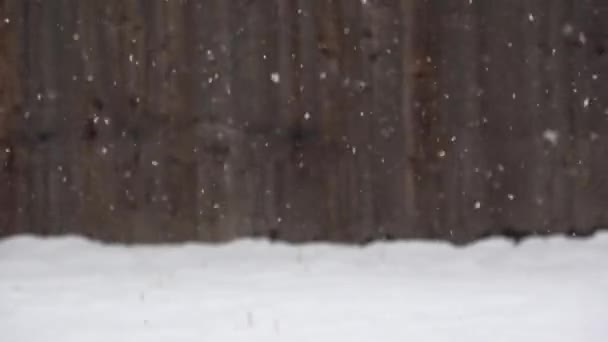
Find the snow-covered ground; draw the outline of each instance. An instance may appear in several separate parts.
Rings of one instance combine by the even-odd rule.
[[[608,342],[608,233],[589,240],[557,238],[529,240],[517,246],[503,240],[489,240],[462,249],[445,244],[414,242],[380,243],[363,248],[325,245],[291,246],[260,241],[242,241],[220,246],[190,244],[169,246],[108,246],[74,237],[45,239],[21,237],[0,241],[0,340],[4,342],[181,342],[285,341],[338,342],[465,341]]]

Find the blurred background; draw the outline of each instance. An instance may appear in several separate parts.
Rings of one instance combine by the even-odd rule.
[[[465,243],[490,235],[504,235],[518,239],[527,235],[562,233],[584,236],[608,224],[608,3],[603,0],[312,0],[179,0],[159,1],[109,0],[0,0],[0,234],[76,234],[117,242],[219,241],[259,236],[290,241],[366,242],[378,239],[425,238]]]

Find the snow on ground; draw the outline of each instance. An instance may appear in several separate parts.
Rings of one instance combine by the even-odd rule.
[[[0,339],[5,342],[178,342],[183,341],[244,342],[303,341],[320,342],[465,341],[608,342],[608,233],[589,240],[557,238],[529,240],[517,246],[503,240],[489,240],[462,249],[445,244],[414,242],[380,243],[363,248],[325,245],[291,246],[246,240],[220,246],[190,244],[169,246],[109,246],[72,237],[47,239],[20,237],[0,241]]]

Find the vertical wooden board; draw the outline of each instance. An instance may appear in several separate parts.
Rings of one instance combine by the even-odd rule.
[[[547,13],[548,9],[544,6],[545,1],[524,1],[522,8],[517,12],[518,34],[522,36],[521,40],[523,55],[522,76],[520,88],[521,96],[517,97],[526,116],[519,125],[530,127],[532,137],[528,138],[524,156],[527,156],[524,164],[531,181],[528,185],[528,191],[523,199],[529,198],[527,203],[518,208],[519,194],[508,192],[505,207],[509,208],[511,202],[515,202],[515,209],[507,211],[515,217],[507,217],[510,225],[517,227],[521,231],[526,231],[533,234],[542,233],[552,229],[551,225],[560,224],[551,220],[556,214],[553,209],[557,207],[565,208],[568,204],[567,199],[562,196],[556,197],[553,191],[563,192],[565,178],[560,178],[560,174],[554,171],[560,167],[552,158],[546,158],[550,152],[556,156],[563,155],[563,145],[559,147],[546,139],[553,128],[546,127],[546,121],[548,106],[545,89],[547,76],[545,70],[546,60],[549,55],[547,49],[543,47],[550,38],[543,29],[547,14],[560,15]],[[549,114],[556,117],[557,121],[564,118],[563,112]],[[560,179],[559,188],[555,188],[554,178]],[[548,153],[548,147],[553,150]],[[565,127],[561,125],[560,130]]]
[[[197,83],[200,76],[193,68],[194,62],[203,55],[191,33],[195,31],[197,8],[195,0],[189,2],[172,2],[168,4],[166,21],[167,31],[166,35],[168,60],[172,68],[167,91],[169,95],[169,119],[164,128],[166,132],[162,145],[162,153],[165,157],[162,180],[165,185],[167,228],[167,234],[172,241],[182,241],[195,238],[197,234],[197,213],[196,196],[198,192],[195,187],[197,180],[194,152],[197,143],[198,131],[195,124],[198,119],[198,113],[195,107],[190,106],[193,94],[189,92]]]
[[[123,241],[141,240],[154,241],[150,236],[158,235],[157,229],[158,219],[140,220],[137,210],[144,210],[138,187],[146,175],[137,167],[140,160],[140,147],[145,136],[137,123],[142,114],[145,101],[142,93],[146,60],[143,51],[144,42],[142,29],[143,21],[139,14],[140,10],[134,1],[100,3],[82,7],[80,28],[83,38],[82,53],[83,63],[82,84],[86,91],[81,151],[83,174],[81,179],[82,185],[83,214],[86,219],[84,226],[88,234],[104,239]],[[141,226],[146,227],[146,233],[141,233]]]
[[[415,36],[415,12],[417,5],[415,0],[401,0],[399,11],[401,20],[399,53],[401,57],[401,87],[398,92],[400,99],[400,112],[402,119],[403,149],[403,186],[404,196],[403,201],[404,221],[399,223],[393,232],[397,238],[414,238],[420,235],[417,230],[419,211],[416,204],[417,198],[416,175],[413,163],[416,153],[416,113],[414,103],[414,97],[417,79],[415,72]]]
[[[81,133],[84,121],[82,118],[84,93],[83,83],[88,81],[82,72],[81,36],[77,25],[80,10],[79,3],[71,0],[57,1],[58,13],[54,19],[54,24],[58,29],[54,41],[53,51],[55,63],[51,67],[55,80],[54,85],[47,89],[49,98],[53,101],[48,105],[55,108],[55,122],[50,141],[52,153],[49,157],[48,171],[49,203],[49,223],[53,225],[53,233],[62,233],[79,232],[82,226],[79,190],[79,177],[81,170],[79,166]]]
[[[29,79],[30,72],[28,61],[28,56],[30,41],[30,31],[27,24],[31,21],[30,1],[14,2],[15,18],[18,18],[14,27],[16,37],[15,53],[18,58],[17,66],[14,70],[21,81],[18,86],[18,103],[11,121],[11,135],[14,142],[13,164],[14,168],[13,196],[14,206],[16,210],[13,223],[15,231],[22,232],[34,232],[30,224],[30,209],[28,191],[30,187],[30,164],[31,146],[29,143],[29,138],[24,130],[24,126],[30,114],[29,101],[28,93],[30,88]]]
[[[344,47],[341,43],[344,32],[344,14],[340,8],[340,3],[336,1],[327,0],[315,2],[314,15],[317,28],[318,74],[319,128],[320,152],[322,163],[319,170],[323,175],[323,187],[318,199],[324,203],[323,214],[323,230],[319,237],[323,239],[338,240],[349,235],[348,219],[345,207],[349,205],[349,200],[342,197],[346,194],[342,190],[348,187],[348,181],[344,173],[352,153],[352,147],[347,141],[347,131],[346,118],[343,106],[345,102],[343,82],[343,56],[348,51],[343,51]]]
[[[197,200],[199,237],[206,240],[224,240],[236,237],[241,216],[239,198],[234,196],[234,174],[237,165],[225,167],[240,157],[242,137],[237,127],[239,123],[235,118],[234,47],[234,2],[214,1],[199,3],[203,5],[197,16],[196,39],[201,49],[201,55],[193,66],[198,69],[192,103],[197,110],[198,131],[196,152],[197,164]]]
[[[480,133],[482,122],[479,100],[480,89],[478,71],[479,60],[478,47],[479,37],[478,2],[458,1],[447,3],[443,2],[435,8],[434,15],[439,16],[440,28],[440,52],[438,56],[430,56],[430,63],[437,68],[438,96],[439,113],[435,122],[436,127],[433,144],[438,149],[433,152],[437,159],[436,164],[439,169],[440,181],[440,192],[436,194],[441,224],[435,232],[436,236],[443,236],[459,242],[467,241],[482,234],[489,226],[486,193],[487,172],[484,157],[484,142]]]
[[[374,174],[372,169],[374,157],[378,157],[371,140],[374,119],[373,66],[368,59],[374,58],[376,35],[385,33],[376,31],[371,18],[375,6],[358,2],[342,1],[339,9],[343,17],[341,29],[340,68],[342,99],[341,112],[335,114],[342,116],[344,128],[342,163],[344,169],[344,181],[339,189],[344,212],[344,226],[346,235],[340,238],[357,241],[368,241],[384,233],[382,228],[378,229],[374,214],[375,203],[381,205],[385,197],[373,191]]]
[[[56,146],[52,146],[52,139],[56,138],[55,129],[58,121],[55,103],[56,71],[55,72],[57,41],[60,28],[56,25],[58,12],[58,3],[28,3],[28,28],[27,39],[29,44],[26,59],[27,78],[29,82],[25,108],[27,118],[20,127],[26,141],[27,157],[25,164],[27,184],[24,188],[25,203],[27,203],[26,216],[30,229],[45,234],[56,232],[56,222],[51,221],[51,217],[49,205],[49,181],[51,166],[51,157],[57,153]],[[33,21],[40,25],[32,25]]]
[[[438,75],[438,66],[432,62],[439,59],[441,52],[439,48],[441,41],[439,17],[434,14],[436,2],[420,1],[414,1],[412,10],[414,18],[414,28],[412,32],[411,55],[411,64],[408,71],[414,80],[411,91],[411,112],[407,127],[409,135],[408,158],[411,168],[415,198],[415,225],[418,231],[415,237],[422,238],[432,238],[441,225],[440,205],[438,196],[441,192],[441,183],[438,164],[438,150],[436,138],[439,113],[439,106],[440,90],[437,83]]]
[[[302,241],[319,239],[326,227],[326,209],[324,192],[327,175],[325,171],[327,160],[320,127],[322,120],[319,103],[319,90],[317,86],[320,80],[318,36],[319,30],[314,1],[291,2],[279,1],[279,59],[281,82],[279,99],[280,123],[286,133],[276,167],[275,175],[278,179],[276,198],[276,214],[282,221],[273,237],[282,238],[292,241]]]
[[[407,155],[404,119],[401,106],[403,81],[403,61],[412,62],[408,57],[410,52],[400,48],[402,44],[410,39],[410,31],[403,31],[405,23],[411,13],[403,13],[402,10],[412,11],[410,7],[402,8],[402,4],[397,2],[370,1],[362,7],[365,13],[370,36],[366,37],[367,31],[364,31],[364,39],[369,38],[369,46],[362,56],[365,68],[370,70],[370,86],[365,91],[371,93],[372,103],[371,108],[365,115],[369,117],[370,122],[364,125],[371,127],[368,135],[360,134],[368,138],[363,146],[369,153],[371,189],[365,190],[373,193],[373,225],[371,238],[392,238],[405,235],[411,214],[411,209],[406,204],[406,192]]]
[[[276,184],[273,177],[266,176],[273,171],[285,132],[276,124],[278,104],[277,98],[281,75],[279,73],[277,42],[277,4],[273,1],[260,2],[238,1],[232,11],[235,25],[232,29],[233,39],[233,69],[234,85],[232,89],[235,109],[233,117],[238,127],[240,142],[233,145],[234,151],[226,161],[224,173],[230,179],[228,185],[232,200],[228,205],[235,206],[235,211],[241,214],[235,224],[237,235],[258,235],[269,229],[276,229],[277,220],[273,220],[275,213]]]
[[[540,41],[539,24],[530,21],[530,14],[537,15],[536,20],[543,20],[532,2],[516,6],[511,2],[504,1],[497,4],[481,3],[481,13],[483,17],[480,47],[481,60],[480,71],[482,89],[481,98],[482,121],[480,128],[484,134],[483,138],[487,169],[483,170],[487,180],[487,210],[491,218],[491,227],[486,233],[495,234],[523,231],[538,232],[543,226],[547,212],[543,201],[539,198],[544,198],[549,185],[547,176],[543,172],[547,166],[543,160],[544,145],[543,136],[544,129],[539,121],[543,110],[540,85],[542,81],[540,53],[539,49]]]
[[[277,91],[277,115],[275,121],[278,129],[285,132],[285,136],[281,144],[284,145],[281,152],[267,170],[266,180],[274,183],[273,205],[269,206],[266,220],[277,223],[266,233],[273,238],[278,238],[294,240],[301,234],[302,224],[297,218],[297,211],[301,210],[300,202],[294,199],[294,191],[292,187],[297,170],[292,158],[292,132],[303,129],[301,123],[304,113],[298,113],[301,109],[301,101],[298,90],[300,79],[299,66],[301,55],[298,47],[299,37],[298,4],[295,0],[290,2],[282,1],[276,1],[277,17],[276,51],[277,71],[279,85]]]
[[[541,226],[533,228],[540,233],[563,232],[571,228],[572,223],[573,183],[570,167],[571,159],[571,126],[569,109],[571,100],[570,77],[567,63],[569,51],[568,43],[564,38],[564,28],[568,21],[569,6],[567,1],[541,2],[527,3],[525,9],[528,14],[527,22],[522,24],[530,30],[535,30],[537,35],[531,35],[524,29],[528,44],[527,51],[537,46],[539,50],[537,69],[541,70],[539,89],[534,89],[537,104],[531,102],[529,108],[538,118],[538,138],[541,152],[538,156],[538,180],[536,187],[538,194],[535,199],[535,212],[542,216]]]
[[[203,239],[205,231],[201,225],[202,211],[200,200],[204,194],[199,185],[199,152],[201,148],[200,125],[204,117],[208,115],[208,107],[205,102],[206,96],[203,91],[203,86],[207,84],[208,71],[205,62],[208,58],[209,44],[210,39],[206,41],[203,33],[205,21],[212,11],[212,5],[205,1],[189,1],[176,8],[183,13],[182,20],[173,21],[171,25],[180,28],[173,34],[183,36],[173,50],[173,54],[184,56],[173,63],[179,67],[179,80],[176,91],[182,94],[176,117],[171,121],[173,125],[167,148],[169,157],[168,171],[165,175],[169,187],[171,203],[170,215],[177,224],[177,235],[179,239]],[[221,78],[227,78],[228,74],[223,74]]]
[[[608,65],[605,50],[608,40],[608,28],[605,24],[605,19],[598,17],[596,11],[601,10],[601,5],[598,1],[586,0],[573,3],[571,24],[572,32],[571,42],[573,46],[570,62],[570,70],[572,89],[572,101],[571,106],[574,142],[576,154],[574,170],[575,189],[574,200],[575,232],[580,234],[591,232],[593,228],[604,225],[608,217],[608,178],[606,174],[606,154],[608,150],[605,137],[608,132],[608,126],[606,109],[607,103],[605,97],[608,82],[599,78],[608,72]]]
[[[277,37],[277,49],[278,72],[280,84],[278,88],[278,110],[276,122],[279,129],[285,132],[284,139],[280,142],[283,146],[274,164],[267,174],[268,178],[273,177],[276,183],[274,198],[275,202],[267,220],[276,222],[275,226],[269,232],[270,237],[285,239],[293,241],[300,240],[312,233],[309,228],[310,221],[314,221],[314,216],[308,217],[312,213],[305,214],[311,201],[303,200],[307,197],[305,185],[310,179],[304,176],[303,167],[309,168],[305,161],[305,151],[307,143],[305,136],[311,133],[310,122],[312,115],[309,110],[305,109],[306,103],[302,96],[303,88],[311,85],[303,82],[304,62],[307,69],[314,65],[310,60],[303,59],[304,53],[301,48],[305,35],[312,33],[302,31],[311,30],[312,26],[301,25],[306,16],[310,17],[307,3],[303,8],[296,2],[277,1],[278,18]],[[307,49],[316,49],[313,45]],[[311,90],[306,88],[307,94]]]
[[[19,62],[19,29],[22,18],[19,4],[14,1],[3,1],[0,5],[0,61],[0,111],[0,237],[19,231],[17,216],[18,209],[16,196],[19,178],[16,161],[18,150],[16,145],[15,126],[17,116],[20,115],[20,95],[22,84],[19,74],[20,67]]]
[[[238,100],[243,100],[244,96],[253,95],[256,99],[253,104],[253,111],[241,107],[237,117],[241,119],[245,116],[254,129],[251,136],[248,131],[245,139],[260,142],[256,147],[247,146],[242,150],[250,156],[244,172],[246,181],[245,188],[249,190],[250,196],[244,207],[247,220],[241,224],[241,235],[267,235],[284,225],[277,209],[283,204],[278,200],[279,192],[276,171],[277,160],[285,154],[288,132],[288,128],[285,121],[281,120],[279,97],[281,88],[285,86],[280,71],[278,1],[266,1],[250,4],[247,16],[248,20],[244,31],[250,33],[244,46],[250,48],[250,53],[244,66],[256,69],[251,79],[244,77],[241,81],[243,86],[257,89],[253,94],[241,92]],[[241,69],[237,75],[251,74],[251,70]],[[263,141],[269,145],[261,147]],[[234,160],[234,164],[241,162]]]

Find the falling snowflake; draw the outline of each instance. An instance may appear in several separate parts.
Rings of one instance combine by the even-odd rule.
[[[555,146],[558,144],[559,136],[559,132],[555,131],[557,130],[548,129],[543,132],[543,138],[554,146]]]
[[[280,74],[277,72],[273,72],[272,74],[271,72],[270,78],[273,83],[279,83],[280,81]]]

